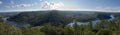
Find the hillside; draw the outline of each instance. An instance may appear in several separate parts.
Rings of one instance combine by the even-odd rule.
[[[62,11],[52,10],[50,11],[37,11],[27,12],[23,12],[19,14],[9,18],[8,20],[18,22],[24,22],[22,23],[26,22],[31,24],[32,25],[37,26],[47,23],[51,23],[52,25],[56,25],[61,23],[65,25],[71,22],[75,19],[78,21],[87,22],[85,21],[90,21],[98,19],[109,19],[110,18],[109,15],[111,14],[101,13],[94,12],[80,11]]]

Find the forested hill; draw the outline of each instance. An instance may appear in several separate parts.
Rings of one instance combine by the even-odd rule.
[[[31,24],[32,25],[36,26],[41,25],[47,23],[51,23],[52,25],[56,25],[61,23],[65,25],[71,22],[75,19],[78,21],[80,21],[84,22],[98,19],[109,19],[110,18],[109,14],[110,15],[109,13],[100,13],[94,12],[90,11],[92,12],[86,11],[62,11],[53,10],[49,11],[37,11],[27,12],[23,12],[19,14],[9,18],[8,20],[18,22],[26,22]]]

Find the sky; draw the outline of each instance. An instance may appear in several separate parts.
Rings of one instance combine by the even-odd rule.
[[[120,12],[120,0],[0,0],[0,12],[6,12],[19,11],[30,11],[43,10],[74,10],[77,11],[75,10],[84,11],[97,11],[110,12]]]

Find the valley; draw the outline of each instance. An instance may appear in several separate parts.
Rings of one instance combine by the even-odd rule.
[[[13,31],[10,31],[6,33],[12,32],[11,34],[27,35],[25,34],[29,32],[29,34],[30,35],[31,35],[30,33],[32,33],[32,35],[36,35],[34,34],[38,35],[36,34],[40,35],[38,34],[47,35],[58,35],[58,33],[60,33],[55,31],[60,31],[61,33],[59,34],[68,35],[74,35],[78,34],[78,35],[82,34],[83,35],[87,34],[92,35],[97,35],[104,34],[102,35],[108,34],[106,35],[115,34],[119,34],[120,32],[118,31],[120,28],[119,24],[120,22],[119,23],[120,16],[119,16],[120,14],[118,13],[102,12],[86,11],[61,11],[57,10],[53,10],[49,11],[38,11],[22,12],[17,13],[3,14],[1,15],[0,24],[0,29],[4,30],[0,32],[0,34],[5,33],[3,32],[9,30],[9,29],[6,29],[6,27],[12,28],[11,29],[11,30],[15,30]],[[16,31],[17,30],[20,32],[16,33],[13,32]],[[10,15],[11,14],[13,15]],[[37,30],[34,30],[35,29]],[[70,32],[72,33],[69,33]]]

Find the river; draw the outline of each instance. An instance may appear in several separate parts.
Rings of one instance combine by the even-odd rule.
[[[23,23],[11,21],[6,20],[10,17],[4,17],[6,18],[2,18],[2,19],[10,24],[15,26],[18,27],[23,27],[30,26],[30,24],[28,23]],[[98,19],[93,21],[92,22],[93,28],[96,24],[97,23],[101,21],[101,20]],[[82,24],[86,25],[90,22],[77,22],[78,25],[82,25]],[[111,21],[116,18],[114,16],[114,15],[110,15],[111,18],[106,20]],[[67,25],[73,26],[74,23],[72,22]]]
[[[92,27],[94,27],[97,23],[101,21],[102,20],[97,19],[97,20],[92,21]],[[89,21],[87,22],[77,22],[78,25],[86,25],[90,22]],[[114,15],[110,15],[111,18],[110,19],[106,19],[106,20],[111,21],[116,18],[115,17]],[[67,25],[73,26],[74,23],[72,22]]]
[[[2,18],[2,19],[10,24],[15,26],[18,27],[23,27],[30,26],[30,24],[28,23],[23,23],[11,21],[6,20],[10,17],[4,17],[6,18]]]

